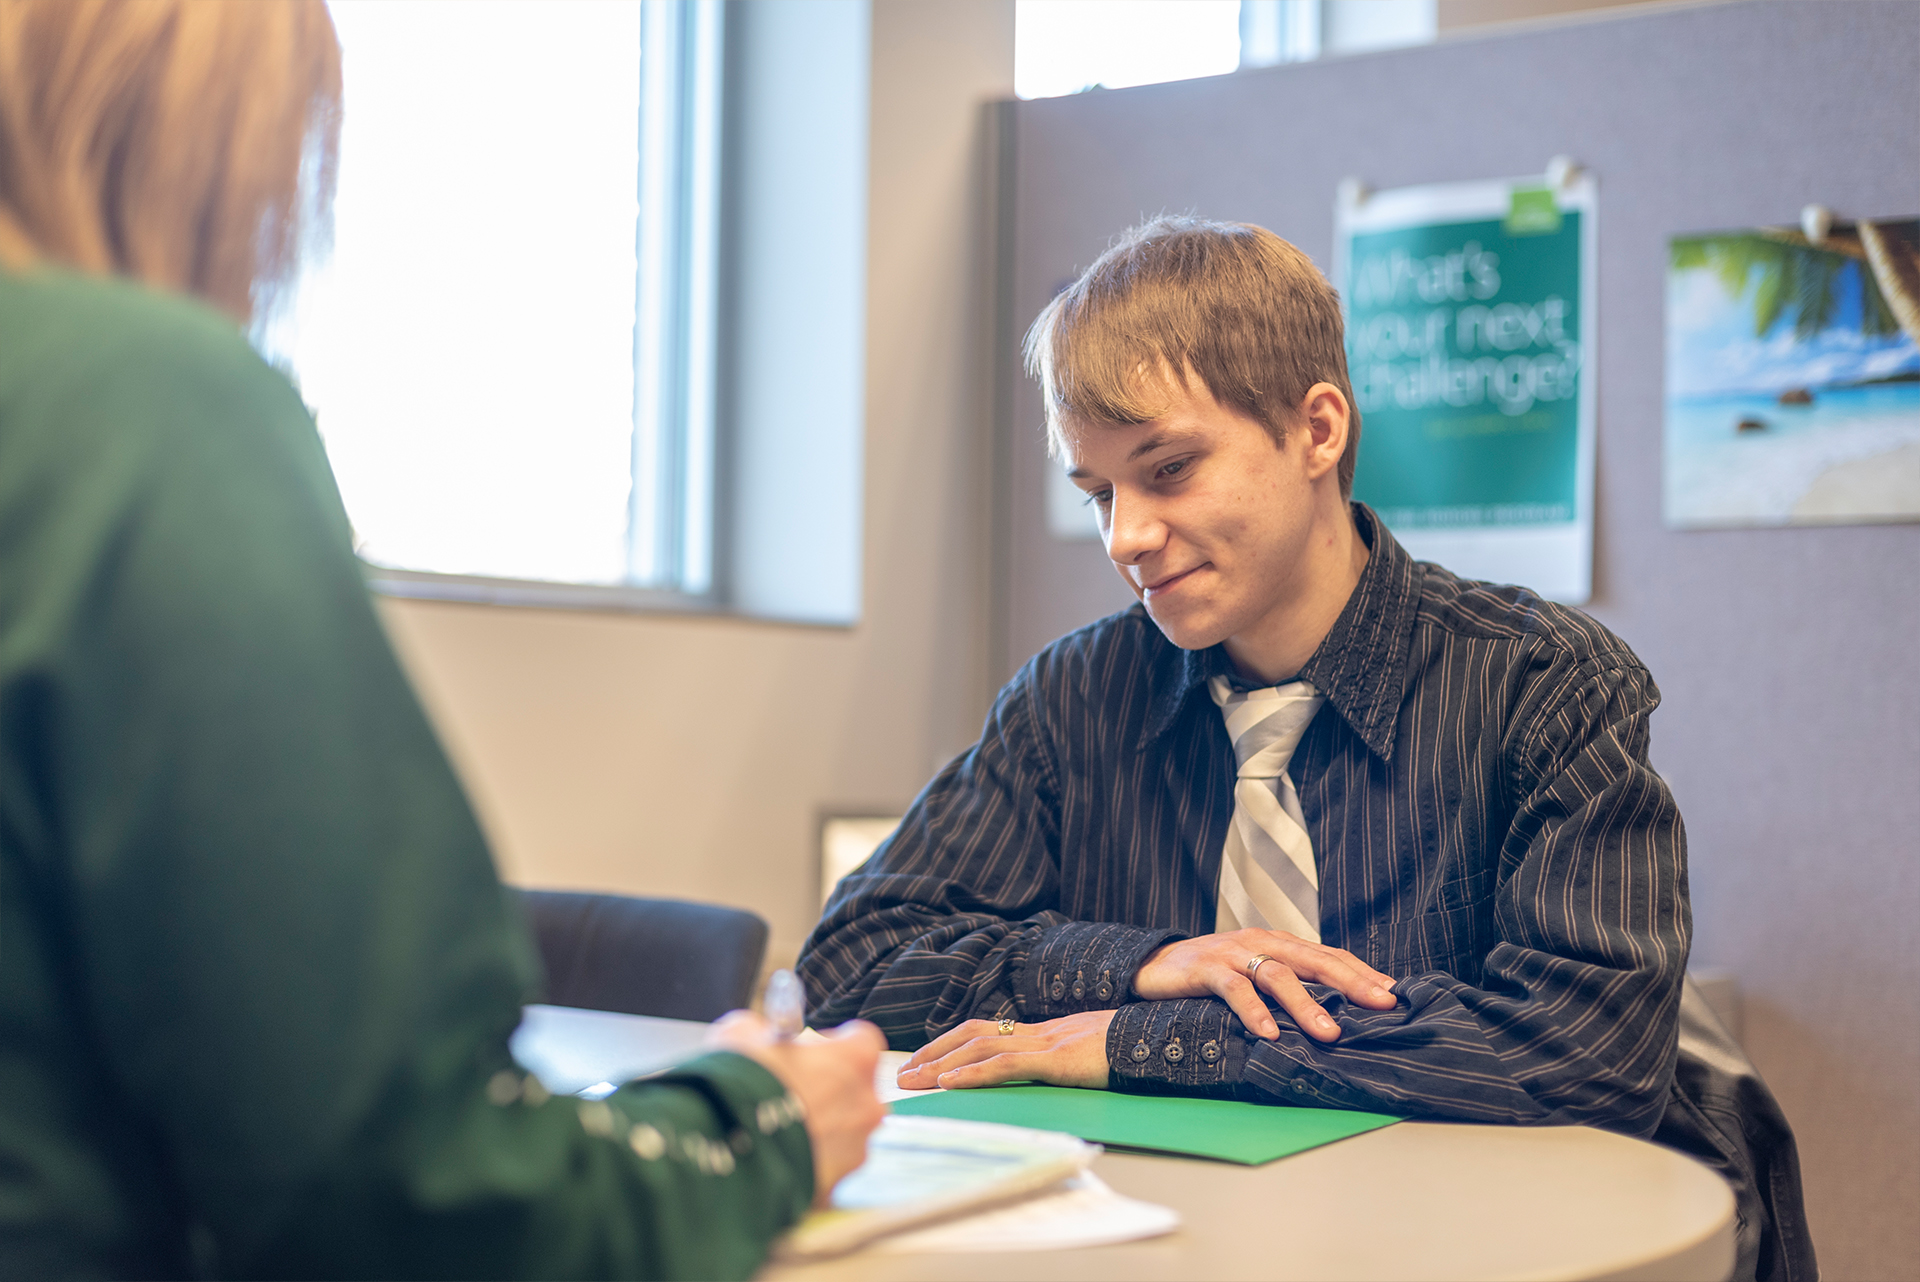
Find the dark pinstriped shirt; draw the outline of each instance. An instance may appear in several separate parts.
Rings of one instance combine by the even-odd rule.
[[[1362,504],[1354,517],[1373,553],[1345,610],[1301,675],[1328,696],[1289,765],[1320,866],[1321,936],[1397,979],[1395,1009],[1374,1012],[1310,985],[1343,1032],[1333,1045],[1307,1039],[1281,1011],[1277,1040],[1255,1040],[1219,1000],[1134,1001],[1130,983],[1142,959],[1168,939],[1211,932],[1235,775],[1233,748],[1205,680],[1232,667],[1222,648],[1178,650],[1137,606],[1065,636],[1034,657],[998,696],[977,746],[950,764],[918,797],[896,834],[838,888],[800,957],[818,1023],[860,1016],[878,1023],[896,1048],[914,1048],[966,1018],[1014,1014],[1024,1022],[1117,1006],[1107,1046],[1115,1088],[1205,1093],[1476,1121],[1593,1124],[1646,1135],[1659,1123],[1674,1072],[1677,1010],[1690,933],[1683,828],[1671,795],[1648,763],[1648,722],[1659,692],[1628,646],[1588,617],[1517,588],[1468,581],[1409,557]]]

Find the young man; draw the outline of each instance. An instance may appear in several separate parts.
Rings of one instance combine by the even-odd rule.
[[[863,1016],[913,1055],[899,1079],[907,1087],[969,1087],[1009,1080],[1220,1095],[1482,1122],[1586,1124],[1651,1135],[1674,1097],[1677,1021],[1690,933],[1684,838],[1674,800],[1648,761],[1648,722],[1659,692],[1629,648],[1590,618],[1518,588],[1475,583],[1409,558],[1370,510],[1349,500],[1357,438],[1336,296],[1305,256],[1264,229],[1173,218],[1131,231],[1045,310],[1027,341],[1055,451],[1097,510],[1110,559],[1141,604],[1059,639],[1032,659],[998,696],[979,743],[931,782],[887,844],[838,888],[800,959],[821,1023]]]
[[[887,846],[837,890],[800,961],[823,1020],[864,1016],[915,1057],[903,1085],[981,1085],[1010,1078],[1235,1094],[1478,1121],[1588,1123],[1644,1134],[1658,1124],[1673,1071],[1674,1022],[1690,929],[1680,815],[1647,759],[1647,720],[1659,696],[1628,647],[1586,617],[1518,589],[1472,583],[1408,558],[1367,508],[1348,503],[1357,438],[1336,296],[1304,254],[1262,229],[1162,219],[1126,235],[1043,313],[1028,340],[1056,453],[1097,508],[1110,559],[1142,605],[1062,638],[1031,660],[999,696],[980,742],[930,784]]]

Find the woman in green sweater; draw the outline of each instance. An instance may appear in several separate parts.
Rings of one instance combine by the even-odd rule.
[[[465,799],[371,609],[324,452],[298,395],[247,346],[240,328],[291,270],[330,187],[339,116],[339,50],[320,0],[241,4],[179,0],[0,0],[0,1276],[748,1276],[777,1234],[859,1160],[880,1112],[871,1085],[879,1035],[859,1025],[823,1046],[778,1045],[750,1018],[722,1033],[731,1046],[611,1096],[611,1114],[548,1095],[511,1064],[506,1043],[537,980],[534,958]]]

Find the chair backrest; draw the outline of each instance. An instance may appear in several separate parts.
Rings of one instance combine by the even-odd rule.
[[[711,905],[606,894],[520,890],[519,896],[547,971],[545,997],[550,1004],[692,1020],[708,1021],[750,1003],[768,939],[768,925],[752,911]]]

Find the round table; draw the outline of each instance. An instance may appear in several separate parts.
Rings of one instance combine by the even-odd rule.
[[[1174,1233],[1131,1243],[1039,1253],[859,1254],[809,1264],[770,1266],[761,1276],[781,1282],[1045,1277],[1052,1282],[1127,1282],[1132,1279],[1657,1279],[1675,1282],[1725,1282],[1734,1262],[1734,1203],[1725,1181],[1691,1158],[1643,1141],[1585,1127],[1531,1128],[1404,1122],[1257,1167],[1160,1155],[1106,1152],[1092,1168],[1117,1193],[1175,1208],[1183,1223]],[[663,1066],[698,1049],[705,1026],[678,1021],[531,1006],[514,1043],[516,1056],[557,1091],[577,1090],[600,1080],[616,1082]]]

